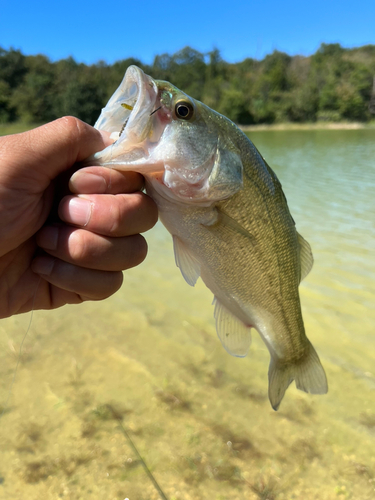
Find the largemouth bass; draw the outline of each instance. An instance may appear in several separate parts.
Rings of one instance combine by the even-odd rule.
[[[218,336],[225,349],[234,356],[245,357],[251,344],[251,328],[255,328],[263,339],[270,353],[269,380],[269,397],[272,407],[277,410],[288,386],[294,379],[298,389],[315,394],[327,393],[327,380],[317,353],[306,336],[302,317],[298,287],[300,282],[310,271],[313,261],[310,246],[297,232],[279,180],[252,143],[238,127],[228,119],[187,95],[169,83],[152,79],[134,65],[127,69],[123,81],[102,112],[94,127],[110,132],[115,142],[89,159],[89,165],[100,165],[126,171],[137,171],[146,178],[146,191],[157,203],[161,220],[172,236],[176,263],[188,284],[194,286],[199,276],[214,295],[214,314]]]

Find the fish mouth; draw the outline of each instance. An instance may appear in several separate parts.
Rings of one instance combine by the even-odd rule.
[[[137,154],[137,146],[148,136],[150,125],[150,116],[154,108],[158,93],[158,89],[155,81],[136,66],[129,66],[121,83],[104,108],[94,126],[98,130],[109,132],[112,138],[115,142],[104,150],[93,155],[90,160],[102,165],[111,164],[115,164],[125,152],[134,157],[134,161],[141,151]]]

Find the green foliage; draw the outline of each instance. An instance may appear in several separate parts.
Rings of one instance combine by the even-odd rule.
[[[169,81],[188,94],[197,99],[202,100],[202,90],[204,86],[206,73],[206,65],[203,54],[189,47],[185,48],[171,56],[167,54],[155,57],[153,65],[150,69],[150,73],[154,78]]]
[[[235,64],[225,62],[216,48],[205,54],[187,46],[174,54],[162,54],[156,56],[151,66],[144,65],[141,61],[133,58],[124,59],[111,65],[101,62],[90,66],[79,64],[72,58],[61,60],[53,63],[43,55],[25,56],[19,51],[12,49],[8,51],[0,48],[0,123],[9,123],[17,121],[42,123],[63,115],[72,114],[89,123],[94,123],[102,108],[119,84],[128,66],[134,64],[140,67],[155,78],[169,81],[188,94],[240,124],[286,122],[312,122],[320,120],[338,121],[343,120],[368,121],[372,118],[370,102],[374,102],[373,79],[375,72],[375,45],[369,45],[353,49],[346,49],[337,44],[322,44],[316,53],[310,57],[290,56],[277,50],[260,61],[249,58]]]
[[[11,102],[11,96],[13,91],[22,81],[27,71],[25,63],[25,57],[18,51],[11,49],[8,52],[0,48],[0,123],[12,122],[16,117],[16,111]]]
[[[58,116],[70,114],[76,116],[89,123],[94,123],[98,116],[102,107],[106,100],[106,83],[101,72],[105,71],[100,67],[79,65],[72,71],[70,76],[63,82],[60,80],[62,91],[58,96],[55,102],[55,112]],[[61,76],[65,79],[64,72]]]
[[[12,111],[10,105],[11,88],[8,83],[4,80],[0,78],[0,123],[6,123],[11,121]]]
[[[15,110],[18,119],[27,123],[48,121],[54,118],[53,109],[53,101],[54,73],[50,62],[44,55],[28,56],[25,63],[27,71],[24,76],[21,82],[14,90],[10,98],[10,102]]]

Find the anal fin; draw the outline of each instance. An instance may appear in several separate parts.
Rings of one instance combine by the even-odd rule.
[[[216,330],[219,338],[223,346],[229,354],[238,357],[244,357],[247,355],[251,342],[251,327],[246,325],[227,310],[215,297],[214,300],[215,307],[214,311],[214,315],[216,323]]]

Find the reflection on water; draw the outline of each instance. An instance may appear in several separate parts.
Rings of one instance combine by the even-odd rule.
[[[170,237],[159,224],[148,236],[150,255],[144,265],[125,273],[125,283],[120,292],[106,302],[74,306],[51,312],[36,312],[26,343],[9,407],[0,422],[0,499],[150,499],[158,497],[105,405],[112,403],[169,499],[292,499],[375,498],[375,404],[374,400],[375,378],[375,262],[375,130],[352,131],[251,132],[250,136],[279,177],[299,231],[311,243],[316,261],[313,270],[300,287],[307,334],[318,351],[327,372],[330,388],[327,396],[310,396],[290,387],[277,414],[270,408],[267,396],[268,351],[256,337],[249,356],[243,360],[230,357],[221,346],[214,329],[210,292],[199,282],[194,289],[185,284],[174,263]],[[17,352],[30,317],[25,315],[0,322],[0,402],[4,402],[17,358]]]

